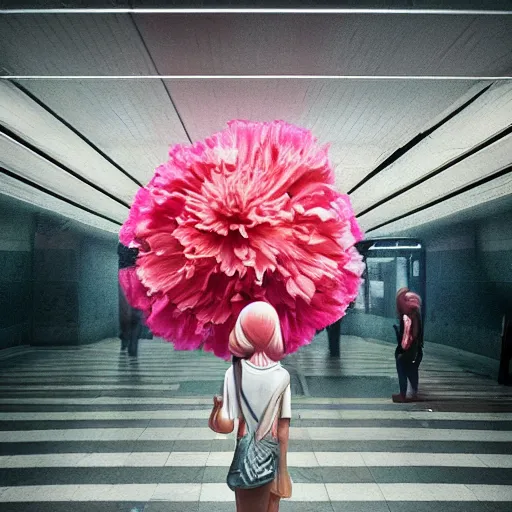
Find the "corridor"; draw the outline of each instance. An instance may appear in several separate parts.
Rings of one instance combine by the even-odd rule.
[[[234,511],[233,495],[224,483],[234,444],[232,436],[218,435],[206,428],[212,394],[219,390],[227,364],[206,354],[172,351],[172,346],[158,340],[142,340],[137,361],[120,352],[118,339],[110,339],[94,345],[57,349],[26,349],[2,355],[0,383],[0,507],[2,512],[27,511],[47,512],[118,511],[134,512],[211,511]],[[424,402],[393,405],[389,397],[397,387],[392,344],[343,335],[340,360],[328,360],[325,333],[285,362],[292,375],[294,398],[289,462],[294,483],[293,499],[282,504],[281,511],[403,512],[408,511],[509,511],[512,498],[512,388],[500,387],[488,375],[493,370],[484,358],[434,346],[427,347],[420,375]]]

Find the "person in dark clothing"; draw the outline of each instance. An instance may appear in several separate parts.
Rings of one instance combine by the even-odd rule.
[[[340,357],[340,347],[341,325],[341,318],[334,323],[330,325],[326,328],[328,337],[330,356],[333,357]]]
[[[135,271],[135,265],[138,254],[138,250],[134,248],[129,248],[120,243],[118,245],[118,270],[119,292],[119,309],[120,329],[121,351],[128,349],[129,356],[137,357],[138,353],[138,343],[142,329],[142,312],[131,306],[126,295],[130,288],[132,275]]]
[[[504,314],[502,332],[502,340],[499,371],[498,376],[498,383],[504,385],[512,385],[512,378],[510,374],[510,362],[512,359],[512,314]]]
[[[412,400],[417,397],[419,382],[419,367],[423,357],[423,325],[421,315],[421,298],[417,294],[412,292],[406,288],[401,288],[397,293],[396,299],[397,309],[400,321],[399,327],[394,325],[397,341],[397,346],[395,353],[396,365],[400,389],[400,393],[392,396],[394,402],[405,402],[407,399],[407,385],[409,380],[413,393]]]

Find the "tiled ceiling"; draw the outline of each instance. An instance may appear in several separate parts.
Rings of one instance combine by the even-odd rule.
[[[51,194],[52,208],[61,203],[60,211],[115,233],[139,184],[147,182],[156,166],[165,160],[169,145],[197,140],[223,128],[230,119],[272,120],[282,119],[311,129],[322,142],[329,142],[339,190],[350,192],[362,226],[371,236],[398,233],[431,221],[437,215],[451,215],[475,203],[512,194],[509,169],[512,164],[512,143],[508,130],[512,122],[512,81],[495,79],[512,75],[512,15],[371,14],[88,14],[0,14],[0,72],[17,79],[0,81],[0,123],[2,130],[0,164],[5,170],[1,192],[40,204],[42,194]],[[267,78],[263,75],[315,75],[315,78]],[[401,76],[409,79],[372,80],[374,76]],[[328,75],[367,76],[359,79],[332,78]],[[156,75],[195,75],[187,78],[160,78]],[[208,75],[238,75],[222,80]],[[410,79],[411,75],[438,79]],[[29,80],[20,77],[29,75],[41,77]],[[464,79],[439,79],[450,76]]]
[[[229,119],[240,118],[262,121],[281,119],[309,128],[321,141],[331,143],[330,156],[336,171],[338,188],[346,193],[397,148],[407,143],[412,135],[427,129],[448,111],[476,84],[472,81],[446,82],[394,81],[390,82],[366,81],[300,80],[258,80],[236,80],[166,81],[193,139],[200,139],[223,128]],[[209,108],[205,116],[205,104]]]
[[[510,36],[512,21],[509,17],[473,16],[398,15],[337,14],[278,14],[270,15],[216,14],[181,15],[135,14],[134,19],[161,74],[230,74],[253,75],[281,74],[362,75],[455,75],[465,76],[500,75],[511,70],[510,53]]]

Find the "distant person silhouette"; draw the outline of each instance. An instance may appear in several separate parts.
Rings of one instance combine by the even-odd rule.
[[[120,243],[118,245],[118,272],[119,294],[119,310],[121,351],[128,350],[128,354],[133,357],[137,357],[138,353],[138,343],[142,329],[142,312],[131,306],[126,296],[126,292],[130,290],[135,270],[135,264],[139,249],[129,248]]]
[[[510,362],[512,359],[512,314],[506,314],[503,319],[502,334],[502,340],[498,380],[499,384],[508,385],[512,385],[512,379],[510,373]]]

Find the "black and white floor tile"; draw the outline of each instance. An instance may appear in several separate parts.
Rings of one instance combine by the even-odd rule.
[[[0,511],[32,511],[221,512],[234,510],[234,495],[224,484],[234,445],[234,436],[214,434],[206,426],[213,394],[219,390],[227,364],[207,354],[174,352],[169,345],[159,341],[142,341],[138,360],[119,353],[119,340],[109,340],[79,349],[28,350],[0,359]],[[321,338],[286,362],[295,381],[289,463],[294,484],[293,499],[282,503],[282,511],[419,512],[435,509],[441,512],[512,511],[512,389],[499,386],[482,372],[474,373],[472,356],[461,354],[459,359],[428,350],[420,372],[425,401],[405,404],[392,404],[389,391],[397,391],[392,346],[352,337],[342,337],[342,359],[335,361],[326,358],[326,342]]]

